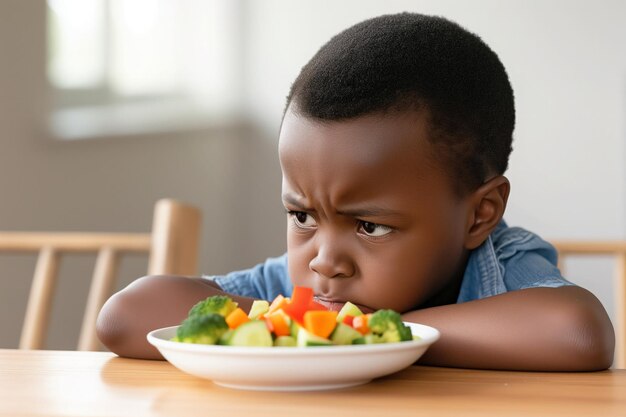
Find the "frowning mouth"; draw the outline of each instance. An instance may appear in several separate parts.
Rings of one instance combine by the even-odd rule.
[[[332,311],[339,311],[347,301],[332,300],[317,296],[314,296],[314,300],[319,303],[323,305]],[[371,313],[376,311],[368,307],[354,303],[363,313]]]

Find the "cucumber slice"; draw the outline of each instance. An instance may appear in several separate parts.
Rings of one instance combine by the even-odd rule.
[[[290,330],[291,336],[297,339],[299,330],[301,327],[295,320],[291,320],[290,323]]]
[[[296,344],[296,340],[294,337],[290,336],[278,336],[274,341],[274,346],[277,347],[294,347],[298,344]]]
[[[300,327],[298,332],[297,343],[298,347],[323,346],[332,346],[332,342],[329,340],[313,334],[309,332],[304,328]]]
[[[372,335],[371,334],[367,334],[367,335],[357,338],[352,341],[352,344],[373,344],[375,343]]]
[[[265,314],[269,309],[269,302],[265,300],[255,300],[252,305],[249,312],[248,317],[251,319],[257,319],[260,314]]]
[[[330,337],[331,342],[336,345],[349,345],[353,343],[353,341],[362,337],[361,333],[352,327],[340,322],[337,325]]]
[[[269,347],[273,346],[273,342],[271,334],[264,321],[254,320],[256,321],[250,321],[241,325],[234,330],[228,339],[228,345],[232,346],[265,347]]]
[[[346,302],[339,312],[337,316],[337,322],[338,322],[342,323],[346,315],[350,315],[354,317],[359,316],[363,314],[359,308],[357,306],[350,302]]]

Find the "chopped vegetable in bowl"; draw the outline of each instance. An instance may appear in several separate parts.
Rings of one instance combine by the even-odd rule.
[[[401,315],[393,310],[383,309],[366,315],[354,304],[347,302],[339,312],[330,310],[313,299],[313,289],[305,287],[295,287],[290,299],[280,295],[270,303],[264,300],[255,300],[247,314],[230,298],[222,295],[210,297],[192,306],[187,318],[178,327],[176,335],[171,341],[200,344],[216,344],[232,346],[281,347],[301,347],[370,344],[398,342],[414,340],[411,329],[403,323]]]

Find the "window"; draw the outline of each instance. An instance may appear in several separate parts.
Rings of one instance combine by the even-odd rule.
[[[235,121],[240,105],[240,95],[238,77],[240,42],[237,26],[240,12],[238,1],[200,0],[48,0],[48,75],[53,95],[50,128],[55,136],[64,139],[77,139],[125,134],[159,132],[202,127]]]

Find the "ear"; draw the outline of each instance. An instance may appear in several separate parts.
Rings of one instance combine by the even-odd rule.
[[[499,175],[489,180],[482,185],[468,197],[469,204],[466,228],[465,247],[470,250],[474,249],[482,244],[496,227],[502,218],[505,211],[510,190],[510,183],[506,177]]]

